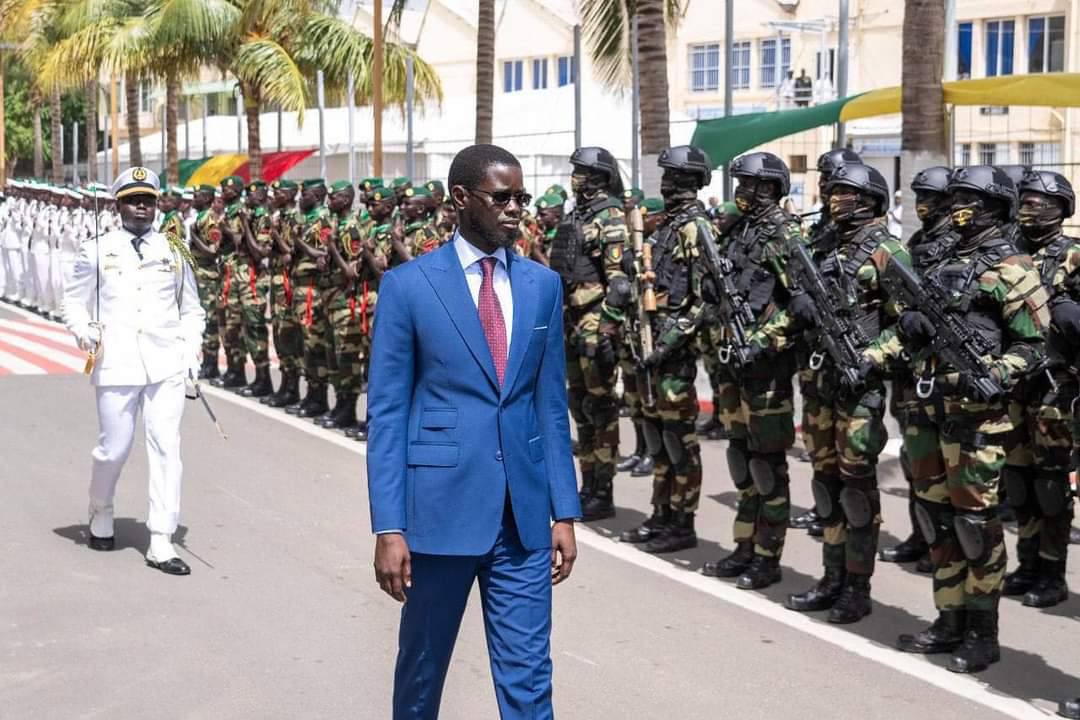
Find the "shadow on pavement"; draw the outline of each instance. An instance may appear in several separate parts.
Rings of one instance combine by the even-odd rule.
[[[133,518],[115,518],[114,523],[115,551],[133,548],[144,556],[149,546],[150,534],[145,524]],[[88,525],[83,524],[62,527],[52,529],[55,534],[73,542],[78,545],[84,546],[88,545],[89,531]],[[189,528],[181,524],[173,535],[173,543],[180,547],[184,547],[184,541]]]

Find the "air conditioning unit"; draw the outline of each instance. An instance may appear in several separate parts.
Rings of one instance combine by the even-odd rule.
[[[795,12],[797,9],[799,4],[799,0],[777,0],[777,4],[786,12],[791,13]]]

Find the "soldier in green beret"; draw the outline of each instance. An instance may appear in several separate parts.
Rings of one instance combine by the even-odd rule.
[[[624,212],[627,213],[638,208],[644,199],[644,192],[638,188],[632,188],[624,191],[622,198]]]
[[[270,219],[270,233],[273,249],[270,262],[270,307],[272,332],[282,378],[278,391],[259,400],[271,407],[282,408],[299,402],[299,379],[303,361],[303,338],[300,326],[293,309],[294,296],[291,275],[293,255],[293,237],[299,226],[299,212],[296,207],[297,183],[286,179],[279,179],[270,184],[272,191]]]
[[[222,296],[223,318],[221,338],[227,355],[227,369],[225,374],[212,382],[215,386],[236,390],[246,386],[245,363],[245,346],[243,336],[243,324],[241,296],[241,286],[245,279],[239,276],[238,252],[245,242],[241,225],[240,215],[243,211],[242,196],[245,181],[238,176],[229,176],[221,181],[221,199],[224,206],[221,219],[217,226],[222,236],[218,252],[222,270]]]
[[[407,189],[401,207],[404,226],[404,244],[414,258],[432,251],[442,245],[440,234],[435,226],[434,210],[430,191],[424,186]]]
[[[255,367],[255,376],[251,383],[238,391],[242,396],[257,398],[268,397],[273,391],[270,373],[269,346],[269,331],[265,320],[266,300],[270,285],[268,263],[272,248],[271,223],[266,182],[256,180],[247,184],[245,198],[245,211],[239,214],[240,226],[244,240],[236,257],[236,264],[238,275],[244,341]]]
[[[206,322],[203,335],[202,350],[203,363],[200,372],[200,378],[208,380],[219,378],[218,358],[220,345],[219,329],[221,321],[221,271],[219,263],[218,251],[222,236],[217,226],[219,219],[211,207],[216,189],[213,185],[200,185],[196,190],[193,201],[196,217],[191,229],[190,248],[195,262],[194,269],[201,304],[206,315]]]
[[[564,204],[568,199],[568,194],[564,187],[559,184],[554,184],[545,189],[544,195],[558,195]]]
[[[536,202],[537,220],[542,236],[539,242],[539,252],[543,257],[544,265],[548,264],[548,254],[557,229],[563,218],[564,212],[564,201],[561,196],[556,193],[549,193],[540,197]]]

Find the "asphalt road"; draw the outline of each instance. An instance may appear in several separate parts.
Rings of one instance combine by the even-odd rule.
[[[122,478],[117,499],[117,552],[97,554],[86,549],[86,488],[96,424],[91,388],[79,375],[0,376],[0,629],[0,718],[388,718],[399,608],[374,583],[362,445],[219,392],[210,397],[230,439],[222,442],[196,402],[189,403],[183,425],[185,480],[182,526],[177,538],[194,574],[185,578],[167,577],[145,566],[146,459],[140,438]],[[556,717],[585,720],[613,718],[792,718],[1043,717],[1061,696],[1080,694],[1080,599],[1047,611],[1030,610],[1009,599],[1002,603],[1002,661],[975,680],[944,671],[943,660],[904,655],[890,649],[898,633],[922,628],[933,616],[929,577],[881,563],[874,580],[875,613],[855,626],[841,628],[782,609],[782,597],[811,585],[819,573],[820,545],[801,533],[791,533],[784,559],[784,581],[762,593],[744,592],[696,573],[702,563],[730,550],[733,492],[723,464],[723,443],[705,443],[706,493],[698,519],[700,547],[666,558],[653,558],[610,538],[643,518],[650,497],[647,480],[618,477],[616,519],[578,530],[581,555],[572,579],[556,589],[553,645]],[[442,718],[497,718],[478,604],[474,596],[461,631],[444,698]],[[908,526],[899,467],[893,457],[881,465],[885,496],[883,545],[907,536]],[[810,505],[809,467],[791,458],[796,510]],[[1080,589],[1076,561],[1069,579]]]

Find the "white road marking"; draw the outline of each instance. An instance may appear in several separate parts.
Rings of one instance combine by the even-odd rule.
[[[26,351],[58,365],[65,367],[72,371],[81,372],[85,364],[85,360],[80,360],[70,353],[55,349],[40,343],[35,342],[14,334],[5,332],[0,328],[0,341],[7,344]]]
[[[0,368],[3,368],[17,375],[42,375],[47,374],[45,370],[12,354],[0,350]]]
[[[0,327],[48,339],[60,343],[68,344],[77,350],[77,346],[73,337],[63,326],[46,327],[39,324],[5,319],[0,319]]]

